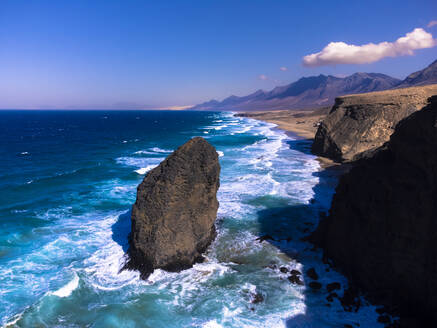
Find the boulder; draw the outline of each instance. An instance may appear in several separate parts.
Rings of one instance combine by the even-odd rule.
[[[313,241],[324,249],[325,253],[335,264],[373,299],[392,308],[396,308],[402,317],[413,317],[430,322],[430,326],[437,325],[437,96],[430,97],[430,104],[400,122],[390,140],[386,145],[378,149],[372,157],[358,161],[350,171],[341,177],[333,199],[329,216],[322,220],[312,237]]]
[[[307,276],[312,279],[314,280],[318,280],[319,277],[314,267],[311,268],[306,271]]]
[[[303,281],[300,278],[298,274],[291,274],[288,278],[289,281],[294,284],[299,285],[304,285]]]
[[[331,293],[332,291],[341,289],[341,284],[337,282],[332,282],[334,283],[328,283],[326,287],[327,291]]]
[[[388,141],[399,121],[425,106],[429,97],[437,93],[437,84],[425,86],[414,87],[338,97],[329,114],[319,126],[311,150],[317,155],[330,158],[338,162],[344,162],[356,160],[363,156],[370,157],[373,151]]]
[[[149,172],[137,189],[137,198],[132,210],[131,222],[132,226],[130,238],[129,259],[127,267],[131,269],[138,269],[141,273],[142,278],[146,278],[154,269],[159,268],[169,271],[179,271],[190,267],[196,262],[202,261],[202,254],[216,236],[215,221],[219,203],[216,196],[219,185],[220,166],[216,149],[203,138],[197,137],[190,140],[167,157],[160,165]]]

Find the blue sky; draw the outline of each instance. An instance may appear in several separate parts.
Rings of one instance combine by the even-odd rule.
[[[379,72],[402,78],[412,72],[423,68],[437,58],[437,47],[416,50],[413,55],[387,57],[370,64],[342,64],[308,67],[302,65],[302,57],[319,52],[331,42],[343,41],[348,44],[359,45],[386,41],[393,42],[417,28],[422,28],[437,38],[437,25],[426,27],[430,22],[437,20],[437,1],[380,1],[255,1],[188,1],[41,1],[1,0],[0,5],[0,108],[152,108],[195,104],[212,98],[221,99],[232,94],[243,95],[259,89],[267,89],[294,81],[303,76],[330,74],[341,76],[357,72]]]

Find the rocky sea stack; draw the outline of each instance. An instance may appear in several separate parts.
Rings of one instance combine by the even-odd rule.
[[[344,162],[356,160],[362,157],[371,156],[371,152],[386,143],[394,131],[398,122],[425,106],[429,97],[437,93],[437,84],[425,86],[414,87],[338,97],[334,106],[328,115],[318,128],[312,148],[313,153],[340,162]]]
[[[388,305],[395,307],[401,315],[401,326],[416,327],[434,326],[437,322],[437,121],[437,95],[430,98],[430,104],[400,122],[387,144],[377,150],[372,157],[358,161],[352,169],[341,178],[333,199],[329,216],[322,220],[313,237],[314,242],[325,249],[325,254],[355,282],[377,300]],[[417,320],[428,323],[433,321],[433,325],[418,325]],[[413,324],[407,318],[414,318]]]
[[[201,137],[196,137],[181,146],[155,168],[149,172],[137,189],[137,198],[132,210],[132,229],[130,237],[129,260],[127,267],[131,269],[138,269],[141,273],[142,278],[146,278],[154,269],[159,268],[169,271],[179,271],[190,267],[196,262],[202,261],[202,254],[217,235],[214,225],[219,204],[216,195],[219,185],[220,166],[216,149]]]

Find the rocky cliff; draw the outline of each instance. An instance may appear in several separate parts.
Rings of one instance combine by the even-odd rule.
[[[379,147],[389,140],[398,122],[424,106],[430,96],[437,94],[437,84],[427,86],[415,87],[339,97],[329,114],[320,125],[315,136],[312,150],[315,154],[341,162],[354,160]]]
[[[334,196],[329,216],[322,220],[313,236],[315,243],[322,247],[328,257],[371,296],[380,301],[397,307],[401,314],[401,326],[410,316],[428,323],[433,322],[433,327],[437,322],[437,153],[437,96],[433,96],[429,105],[400,122],[388,143],[381,148],[370,158],[358,161],[349,173],[345,174],[340,180]],[[415,323],[404,324],[409,327],[419,326]]]
[[[194,263],[202,260],[202,254],[215,237],[216,233],[214,224],[218,207],[216,195],[219,185],[220,166],[215,148],[202,138],[198,137],[192,139],[180,147],[168,157],[157,167],[149,172],[137,189],[137,198],[132,210],[132,232],[131,230],[128,268],[140,270],[143,278],[147,277],[155,268],[161,268],[168,271],[178,271],[191,267]]]

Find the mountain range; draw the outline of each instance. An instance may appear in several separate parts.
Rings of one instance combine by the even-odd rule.
[[[332,105],[336,97],[348,94],[364,93],[368,92],[385,90],[389,89],[437,83],[437,60],[423,70],[413,73],[403,80],[397,79],[384,74],[376,73],[356,73],[343,78],[329,75],[323,75],[307,77],[302,78],[297,81],[284,86],[279,86],[270,91],[259,90],[249,95],[240,97],[233,95],[221,101],[213,100],[195,106],[189,109],[195,110],[240,111],[263,110],[298,109],[309,109]]]

